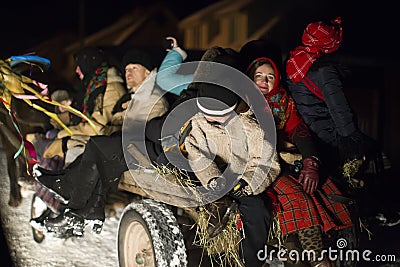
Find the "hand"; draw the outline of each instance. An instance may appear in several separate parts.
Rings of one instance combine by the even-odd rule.
[[[209,190],[216,191],[220,191],[225,188],[226,184],[226,181],[224,177],[216,177],[209,180],[207,187]]]
[[[303,183],[303,188],[306,193],[311,194],[315,191],[318,185],[319,179],[319,163],[317,159],[313,157],[310,157],[303,160],[303,168],[300,172],[299,181],[301,183]]]
[[[363,133],[359,130],[357,130],[350,135],[345,137],[339,137],[339,144],[338,146],[340,158],[344,162],[355,159],[361,159],[367,156],[373,155],[380,152],[379,146],[375,140]]]
[[[174,48],[178,47],[179,46],[176,39],[173,37],[170,36],[166,37],[166,40],[168,40],[172,41],[172,43],[171,47]],[[166,51],[170,51],[172,49],[166,49]]]
[[[237,199],[242,197],[247,196],[251,194],[251,192],[249,189],[248,183],[245,180],[241,179],[239,181],[232,189],[229,193],[229,194],[232,198]]]

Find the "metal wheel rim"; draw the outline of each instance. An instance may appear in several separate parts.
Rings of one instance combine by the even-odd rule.
[[[130,267],[155,267],[154,252],[152,242],[150,237],[145,227],[140,223],[136,221],[131,223],[127,229],[124,247],[125,261],[125,266]],[[145,260],[143,264],[138,263],[141,259]]]

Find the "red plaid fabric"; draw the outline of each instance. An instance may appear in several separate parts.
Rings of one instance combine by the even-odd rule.
[[[35,192],[36,196],[40,198],[53,212],[57,213],[60,205],[60,200],[56,197],[57,196],[53,193],[47,188],[43,186],[39,183],[36,183]],[[43,168],[49,170],[53,170],[55,171],[63,169],[64,163],[64,158],[59,156],[55,156],[51,158],[43,158],[40,165]]]
[[[327,180],[322,187],[322,189],[312,195],[305,193],[300,183],[292,177],[280,177],[275,181],[267,194],[275,193],[277,198],[274,206],[274,212],[278,213],[278,216],[283,236],[318,224],[325,233],[331,229],[339,230],[349,227],[353,225],[348,208],[344,204],[330,200],[327,196],[328,194],[342,195],[338,189],[329,178]]]
[[[330,25],[321,21],[308,24],[303,34],[302,39],[303,46],[299,46],[290,52],[290,56],[286,66],[286,70],[289,77],[294,83],[299,82],[306,74],[314,61],[321,56],[321,53],[332,53],[338,49],[342,41],[342,33],[341,18],[337,17]]]
[[[35,192],[36,196],[40,198],[47,206],[49,208],[54,212],[57,213],[59,212],[58,209],[60,205],[60,201],[59,198],[55,197],[57,196],[47,188],[43,186],[39,183],[36,183],[35,190]]]

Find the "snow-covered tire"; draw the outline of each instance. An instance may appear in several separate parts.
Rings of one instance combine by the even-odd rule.
[[[168,207],[163,204],[150,199],[145,199],[137,202],[133,202],[126,206],[119,221],[118,232],[117,245],[119,265],[122,267],[145,266],[152,267],[183,267],[187,266],[187,259],[186,250],[182,233],[174,215]]]
[[[35,195],[37,194],[33,194],[31,204],[31,218],[36,218],[43,214],[46,210],[47,209],[46,205],[40,198]],[[31,226],[34,240],[38,243],[44,242],[43,241],[45,237],[45,234],[41,231],[32,227]]]

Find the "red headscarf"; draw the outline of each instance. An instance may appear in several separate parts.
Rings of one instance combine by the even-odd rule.
[[[290,57],[285,68],[290,79],[295,83],[301,80],[305,75],[314,61],[321,56],[321,53],[332,53],[338,49],[342,41],[342,33],[341,18],[338,17],[329,24],[321,21],[308,24],[308,25],[304,31],[302,38],[302,42],[305,46],[299,46],[290,52]]]

